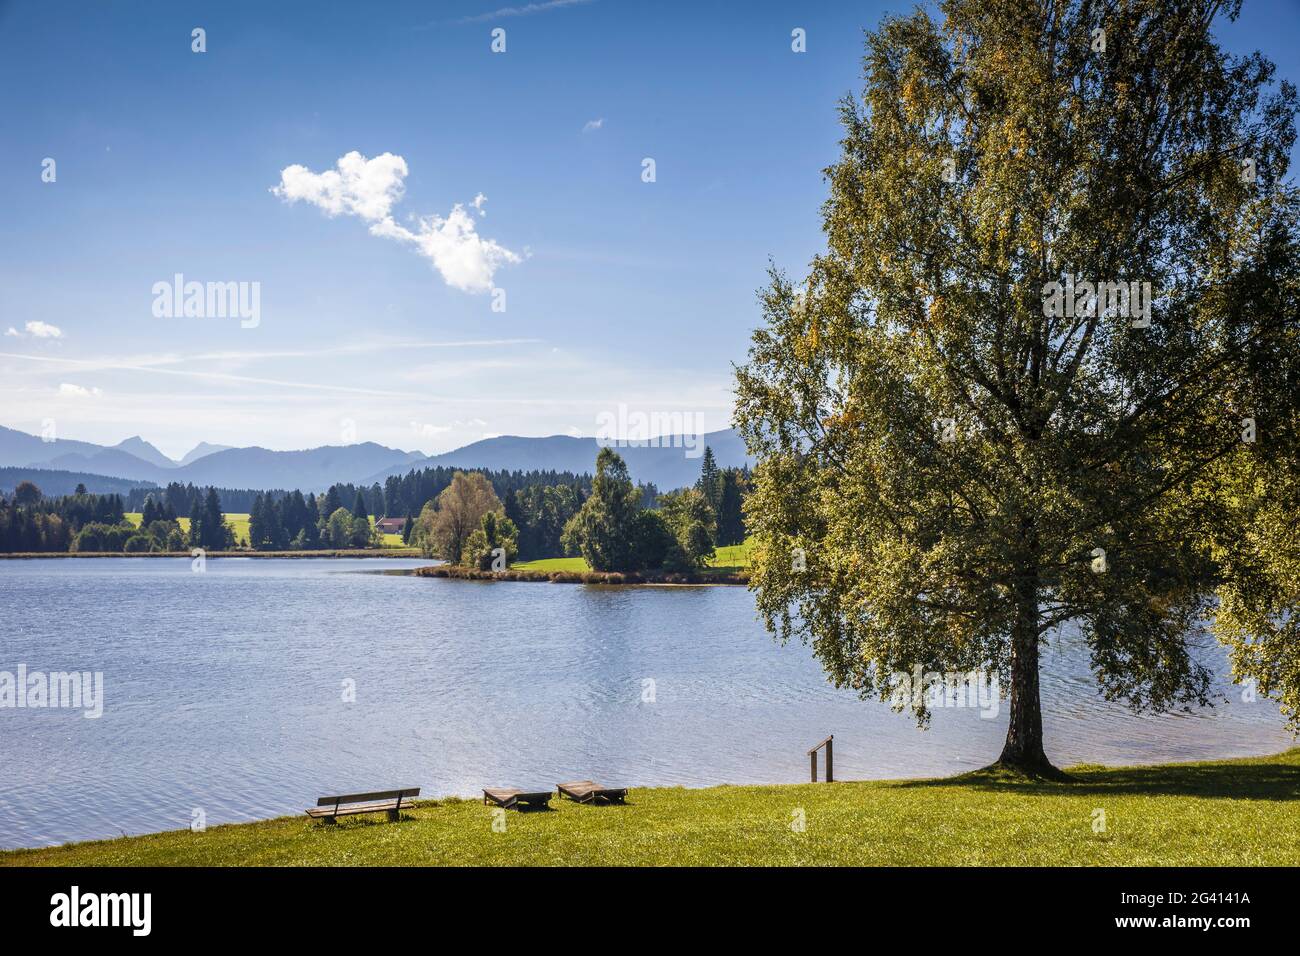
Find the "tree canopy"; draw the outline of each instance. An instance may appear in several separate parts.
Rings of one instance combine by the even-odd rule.
[[[425,548],[452,564],[461,564],[466,544],[473,532],[480,528],[484,515],[501,510],[502,506],[490,482],[483,474],[456,472],[450,484],[422,512],[412,536]]]

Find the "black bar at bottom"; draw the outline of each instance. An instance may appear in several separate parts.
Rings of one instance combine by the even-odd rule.
[[[701,919],[726,932],[801,925],[808,894],[849,918],[841,920],[850,943],[866,923],[905,927],[913,945],[962,938],[972,944],[998,928],[1068,939],[1183,936],[1194,933],[1228,946],[1260,929],[1268,933],[1293,932],[1295,869],[1071,869],[985,868],[953,869],[592,869],[566,868],[555,874],[479,869],[314,868],[208,869],[0,869],[0,922],[7,942],[37,934],[142,940],[143,899],[129,894],[149,894],[147,938],[166,941],[257,942],[280,939],[338,944],[348,938],[373,941],[376,930],[430,934],[432,923],[444,922],[439,934],[477,926],[500,933],[504,905],[520,931],[537,928],[527,915],[540,914],[548,925],[581,911],[585,926],[595,900],[611,920],[646,919],[664,927]],[[114,894],[104,913],[117,909],[121,926],[66,926],[74,888],[81,905]],[[724,898],[737,904],[726,917],[717,906]],[[762,902],[761,918],[751,906]]]

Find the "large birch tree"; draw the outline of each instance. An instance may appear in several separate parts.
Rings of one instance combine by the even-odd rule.
[[[1287,177],[1297,94],[1260,55],[1233,58],[1216,45],[1213,30],[1240,5],[1202,0],[947,0],[937,21],[924,11],[886,20],[866,41],[864,90],[842,102],[842,155],[827,171],[826,248],[797,280],[773,269],[747,364],[737,369],[737,424],[760,463],[745,511],[758,545],[751,585],[770,630],[809,642],[834,683],[897,702],[899,675],[924,671],[996,673],[1009,700],[1009,727],[1000,763],[1034,774],[1056,775],[1044,747],[1038,671],[1046,634],[1069,621],[1086,639],[1100,692],[1144,711],[1210,704],[1212,676],[1193,648],[1212,631],[1229,646],[1235,678],[1279,700],[1294,725],[1300,696],[1300,549],[1296,521],[1300,363],[1296,188]],[[926,698],[914,693],[906,705],[924,722]]]

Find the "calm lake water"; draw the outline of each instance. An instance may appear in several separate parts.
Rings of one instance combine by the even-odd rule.
[[[30,846],[188,827],[194,807],[203,809],[208,825],[299,812],[325,793],[419,785],[426,795],[476,795],[484,785],[548,788],[558,780],[590,777],[618,786],[804,781],[808,773],[807,748],[834,732],[836,777],[873,778],[949,774],[984,765],[996,757],[1005,731],[1006,707],[992,720],[971,709],[937,711],[931,729],[920,732],[908,718],[829,686],[807,648],[774,644],[756,618],[751,594],[744,588],[609,588],[521,583],[487,584],[374,573],[424,564],[402,560],[216,559],[194,574],[187,559],[0,560],[0,671],[103,671],[104,715],[90,720],[74,709],[0,709],[0,847]],[[1271,753],[1292,745],[1273,704],[1240,702],[1240,691],[1223,686],[1231,702],[1193,714],[1140,717],[1100,699],[1088,673],[1086,653],[1066,633],[1046,652],[1043,685],[1049,753],[1058,762],[1133,763]],[[1222,653],[1212,645],[1204,653],[1224,672]],[[355,703],[343,702],[344,681],[355,682]],[[646,680],[654,680],[654,703],[642,700]]]

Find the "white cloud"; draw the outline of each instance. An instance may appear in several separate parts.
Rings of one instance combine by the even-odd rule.
[[[102,394],[102,390],[97,387],[87,388],[79,385],[67,383],[62,383],[59,387],[58,392],[60,397],[75,398],[99,398]]]
[[[604,119],[603,117],[587,121],[581,130],[584,133],[601,129],[603,127]]]
[[[484,238],[477,234],[474,220],[461,204],[455,204],[446,219],[435,215],[418,220],[416,231],[409,230],[389,218],[370,226],[372,234],[396,239],[414,244],[420,254],[429,259],[448,285],[465,292],[486,292],[492,290],[494,272],[503,265],[521,262],[522,257],[491,239]]]
[[[418,219],[415,231],[398,224],[391,216],[392,205],[403,195],[403,181],[408,171],[405,159],[387,152],[369,160],[354,150],[338,160],[336,169],[317,174],[297,163],[282,170],[281,183],[270,191],[287,202],[308,201],[330,215],[351,214],[370,222],[370,233],[414,244],[418,253],[429,259],[448,285],[465,292],[486,292],[492,290],[494,272],[503,265],[521,262],[522,257],[493,240],[478,235],[474,219],[461,203],[455,204],[446,218],[435,215]],[[487,197],[478,192],[470,205],[482,218]]]
[[[281,171],[281,184],[270,191],[287,202],[308,201],[332,216],[348,213],[373,222],[389,216],[392,205],[401,198],[408,169],[404,158],[387,152],[368,160],[357,151],[350,151],[336,162],[337,169],[316,173],[299,164],[290,165]]]
[[[40,321],[30,321],[25,324],[25,334],[38,338],[63,338],[63,333],[59,327]],[[18,337],[24,337],[24,333],[11,326],[5,331],[5,336]]]

